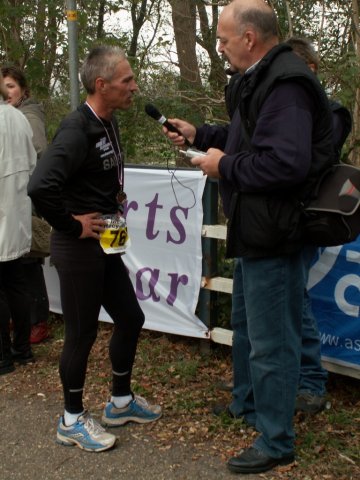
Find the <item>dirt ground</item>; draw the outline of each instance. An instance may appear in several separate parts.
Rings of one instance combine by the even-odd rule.
[[[106,479],[139,480],[149,480],[232,479],[236,476],[227,471],[225,464],[212,448],[213,444],[209,441],[208,454],[204,454],[204,444],[199,451],[195,445],[172,442],[169,449],[161,449],[155,445],[152,437],[146,433],[152,426],[130,425],[112,430],[118,438],[116,447],[110,451],[99,453],[84,452],[75,447],[65,447],[57,445],[55,441],[55,431],[61,399],[57,393],[47,396],[20,394],[2,394],[0,401],[0,480],[102,480]],[[166,418],[161,421],[166,429]],[[250,480],[259,476],[246,476]]]
[[[136,393],[160,404],[163,409],[163,419],[148,425],[129,425],[111,430],[119,438],[115,448],[107,452],[95,453],[85,452],[75,447],[66,447],[56,444],[55,439],[57,421],[62,411],[62,391],[58,373],[58,361],[63,342],[63,328],[61,319],[57,318],[51,323],[52,337],[48,342],[34,347],[36,363],[17,367],[15,372],[0,377],[0,480],[131,480],[191,480],[195,479],[214,480],[242,478],[249,480],[261,479],[322,480],[356,480],[360,478],[360,381],[331,374],[328,382],[329,402],[331,408],[312,418],[295,417],[297,462],[289,467],[281,467],[260,475],[236,475],[227,470],[226,461],[241,449],[252,444],[258,432],[245,428],[240,420],[233,421],[213,416],[212,409],[213,404],[230,402],[231,393],[218,390],[218,383],[231,375],[231,356],[228,350],[215,349],[206,355],[195,341],[147,331],[142,332],[133,374],[133,388]],[[95,417],[99,417],[108,398],[111,370],[108,358],[108,344],[112,325],[102,324],[89,360],[87,380],[84,393],[84,404]]]

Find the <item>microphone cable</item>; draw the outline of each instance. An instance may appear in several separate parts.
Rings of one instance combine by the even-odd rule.
[[[171,177],[171,186],[173,193],[175,199],[178,207],[181,208],[190,210],[196,206],[197,202],[196,196],[194,190],[190,187],[186,185],[176,176],[176,172],[178,171],[178,166],[177,168],[176,164],[174,169],[171,169],[170,165],[169,164],[169,159],[167,156],[166,164],[167,170]],[[174,183],[175,181],[183,188],[190,191],[192,195],[193,201],[193,202],[190,207],[185,207],[180,204],[177,196]],[[178,152],[174,146],[174,150],[176,153]]]
[[[195,207],[197,202],[195,193],[192,188],[185,185],[180,181],[176,175],[178,168],[175,164],[175,170],[170,169],[169,158],[167,158],[166,164],[168,173],[171,175],[171,186],[173,191],[174,197],[179,208],[186,208],[190,210]],[[163,116],[155,106],[151,104],[145,104],[145,112],[151,117],[169,130],[177,133],[183,136],[182,133]],[[189,207],[182,207],[179,202],[176,193],[174,183],[175,181],[181,186],[186,189],[191,191],[193,198],[193,204]],[[184,136],[184,143],[188,146],[192,146],[189,140]],[[178,151],[174,148],[175,152]]]

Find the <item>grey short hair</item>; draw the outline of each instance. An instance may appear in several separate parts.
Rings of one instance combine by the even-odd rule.
[[[260,35],[263,41],[266,41],[279,35],[278,21],[274,10],[269,6],[265,4],[260,8],[252,7],[245,9],[237,6],[235,1],[234,3],[234,18],[237,23],[239,31],[241,33],[249,26],[253,27]]]
[[[126,59],[126,54],[122,48],[115,46],[104,45],[95,47],[88,54],[80,70],[81,80],[86,91],[90,94],[95,93],[95,82],[98,77],[101,77],[107,80],[111,80],[115,72],[116,67],[120,61]]]

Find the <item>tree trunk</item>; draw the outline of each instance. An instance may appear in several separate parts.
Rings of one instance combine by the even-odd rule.
[[[21,34],[22,18],[17,13],[21,5],[21,0],[9,0],[7,5],[3,7],[8,10],[8,15],[6,19],[7,28],[5,24],[0,27],[2,32],[3,42],[4,43],[3,48],[5,55],[5,63],[13,63],[22,69],[27,61],[26,52],[22,41]]]
[[[105,8],[106,0],[102,0],[99,2],[98,9],[98,14],[97,31],[96,35],[97,39],[101,39],[104,35],[104,22]]]
[[[218,5],[212,5],[212,24],[210,27],[205,5],[202,0],[196,0],[196,3],[199,15],[202,39],[197,39],[198,42],[208,53],[210,61],[210,67],[209,82],[212,88],[216,92],[222,92],[227,82],[227,77],[224,70],[224,64],[217,52],[216,45],[217,44],[216,35],[218,19]]]
[[[196,4],[191,0],[169,0],[172,10],[172,18],[178,58],[178,65],[180,70],[180,74],[183,86],[197,89],[201,86],[201,82],[199,69],[196,52]]]
[[[46,54],[44,59],[45,65],[45,71],[44,78],[42,84],[45,90],[45,91],[49,92],[54,74],[54,68],[56,61],[57,56],[57,52],[58,30],[57,19],[59,15],[58,9],[59,7],[55,4],[57,3],[53,1],[48,3],[48,22],[47,41]]]
[[[354,110],[353,113],[353,125],[351,137],[350,142],[350,146],[351,150],[349,155],[349,159],[351,163],[355,165],[360,166],[360,89],[358,86],[356,89]],[[360,25],[359,17],[360,11],[359,4],[359,0],[352,0],[354,35],[354,40],[355,50],[357,61],[357,63],[360,67],[360,33],[359,29]]]

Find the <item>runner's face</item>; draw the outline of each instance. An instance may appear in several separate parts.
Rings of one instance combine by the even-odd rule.
[[[104,99],[111,109],[119,109],[126,110],[131,106],[134,93],[139,89],[135,81],[133,72],[128,61],[124,59],[118,63],[112,79],[104,82]]]

